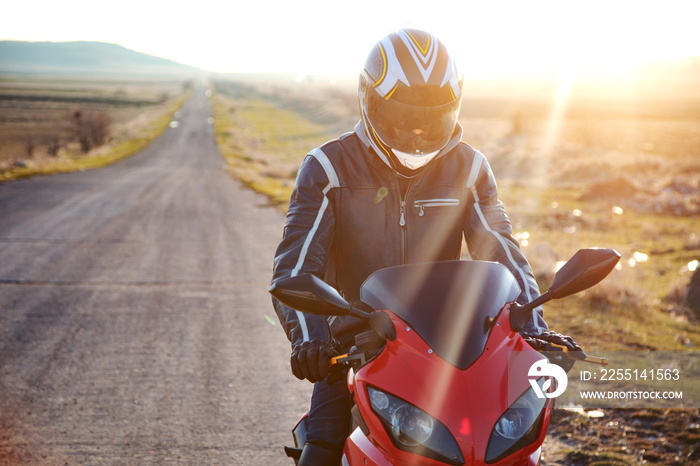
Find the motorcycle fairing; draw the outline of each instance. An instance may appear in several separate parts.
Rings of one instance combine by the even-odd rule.
[[[392,466],[392,463],[385,458],[386,453],[381,451],[378,447],[371,442],[358,427],[351,434],[346,445],[344,453],[346,464],[364,464],[370,466]]]
[[[504,304],[515,300],[521,292],[520,287],[510,271],[502,264],[480,261],[445,261],[439,262],[412,264],[381,269],[370,276],[361,287],[361,300],[375,309],[386,309],[392,311],[417,332],[436,354],[459,369],[466,369],[482,354],[494,321]]]
[[[373,386],[392,394],[416,406],[444,424],[456,440],[467,464],[485,464],[486,448],[495,423],[513,401],[512,392],[521,393],[531,388],[526,377],[508,380],[508,360],[510,351],[521,351],[525,353],[523,361],[529,365],[541,358],[509,325],[509,304],[521,293],[517,282],[506,267],[496,263],[473,261],[448,261],[436,263],[404,265],[381,270],[372,275],[363,285],[361,299],[375,309],[386,309],[396,329],[397,340],[387,342],[385,349],[370,363],[357,370],[354,380],[354,396],[369,427],[371,443],[381,451],[385,449],[392,451],[386,458],[394,457],[402,461],[409,461],[416,456],[396,448],[381,422],[371,410],[367,392],[367,386]],[[529,462],[539,447],[545,434],[549,413],[545,413],[535,442],[494,463]],[[423,464],[444,464],[422,457]]]
[[[486,448],[493,428],[497,420],[510,406],[513,391],[522,393],[530,388],[527,378],[508,380],[508,358],[512,351],[527,353],[519,359],[529,365],[543,358],[509,327],[507,304],[495,321],[482,355],[466,370],[461,370],[438,356],[415,331],[393,313],[388,312],[397,330],[397,340],[388,342],[383,352],[356,372],[354,379],[354,397],[371,432],[370,439],[378,450],[391,449],[385,457],[407,462],[415,461],[415,455],[396,449],[377,416],[371,411],[366,386],[374,386],[405,400],[423,410],[444,424],[454,436],[465,459],[465,464],[485,464]],[[541,444],[546,432],[552,404],[549,399],[536,441],[515,453],[492,464],[527,464]],[[420,464],[431,465],[445,464],[422,456]]]

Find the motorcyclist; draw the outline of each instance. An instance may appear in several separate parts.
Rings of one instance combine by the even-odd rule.
[[[463,238],[473,259],[501,262],[512,271],[523,291],[517,301],[524,304],[539,295],[535,278],[513,235],[503,204],[498,200],[495,178],[484,155],[461,141],[462,129],[457,121],[461,105],[463,81],[455,62],[442,42],[430,33],[414,29],[402,29],[381,39],[370,51],[359,80],[359,101],[361,120],[352,131],[311,151],[302,162],[290,201],[284,235],[275,255],[273,280],[310,272],[338,289],[347,300],[358,305],[360,285],[374,271],[399,264],[461,259]],[[352,401],[345,383],[328,383],[329,359],[338,351],[345,351],[353,344],[354,336],[364,330],[362,322],[351,317],[324,317],[295,311],[273,300],[276,312],[292,344],[291,367],[295,376],[315,383],[308,420],[307,440],[298,465],[338,465],[350,425]],[[541,308],[536,308],[522,332],[531,335],[548,335]]]

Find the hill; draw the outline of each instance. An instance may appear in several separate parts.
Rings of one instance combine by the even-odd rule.
[[[169,76],[178,77],[195,75],[201,73],[200,69],[163,58],[134,51],[116,44],[99,42],[78,41],[74,42],[39,42],[17,41],[0,41],[0,74],[14,74],[33,75],[37,74],[64,75],[103,75]]]

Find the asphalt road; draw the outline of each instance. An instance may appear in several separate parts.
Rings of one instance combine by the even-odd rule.
[[[239,185],[226,171],[215,143],[209,102],[200,87],[185,104],[175,126],[138,155],[104,169],[0,183],[0,464],[173,464],[289,465],[281,446],[292,439],[289,430],[307,407],[311,385],[295,379],[288,371],[289,345],[275,315],[267,292],[274,251],[282,233],[283,215],[265,204],[265,199]]]

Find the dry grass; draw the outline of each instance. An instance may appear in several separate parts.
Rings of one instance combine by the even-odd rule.
[[[50,173],[101,166],[134,153],[158,135],[166,127],[173,112],[182,104],[185,88],[182,82],[162,82],[63,80],[44,78],[25,80],[3,78],[0,82],[0,180],[41,173]],[[72,116],[77,111],[107,115],[111,123],[106,146],[91,150],[89,154],[82,154],[71,125]]]
[[[486,153],[499,181],[499,190],[516,232],[523,241],[523,250],[532,264],[542,289],[550,284],[555,266],[583,247],[612,247],[622,254],[621,266],[603,284],[579,296],[547,305],[546,316],[553,329],[574,335],[586,346],[599,349],[647,348],[688,350],[700,347],[700,329],[695,318],[682,304],[667,300],[688,273],[688,264],[700,258],[699,224],[700,212],[700,130],[700,100],[694,103],[672,96],[660,101],[652,96],[645,100],[609,100],[604,103],[574,95],[554,122],[550,110],[554,105],[550,94],[524,93],[502,97],[470,87],[461,112],[464,140]],[[357,120],[356,84],[285,81],[219,82],[214,98],[219,143],[235,174],[263,193],[284,209],[301,159],[312,148],[352,128]]]
[[[278,88],[265,86],[257,87],[248,84],[219,82],[216,87],[217,91],[212,98],[217,142],[233,173],[246,184],[267,195],[273,204],[286,207],[300,162],[307,151],[338,135],[329,126],[322,123],[326,120],[309,108],[314,105],[312,101],[300,100],[297,106],[293,100],[279,101]]]

